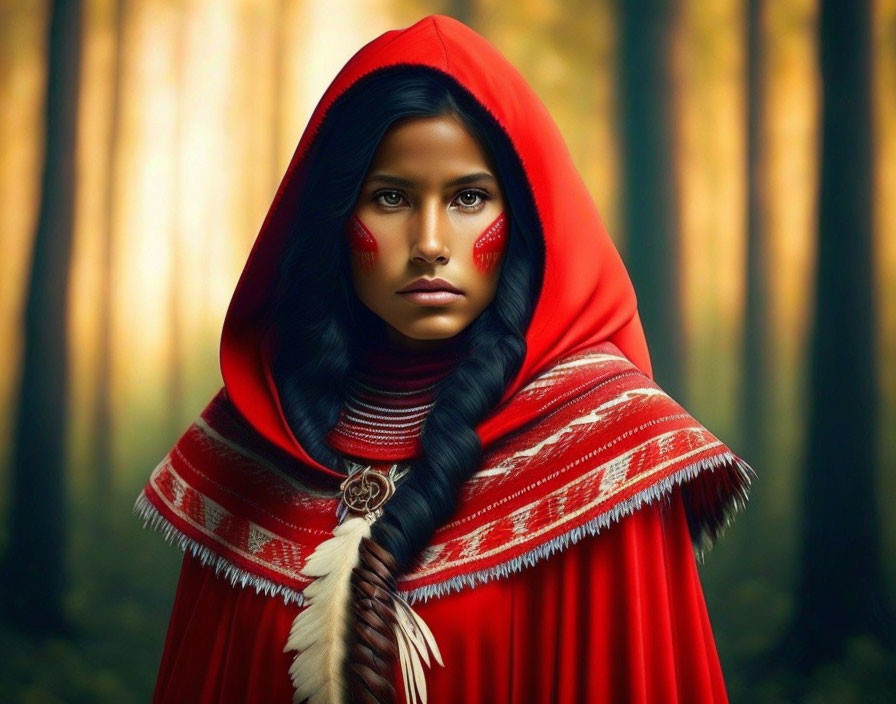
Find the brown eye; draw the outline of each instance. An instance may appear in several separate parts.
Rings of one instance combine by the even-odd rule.
[[[478,190],[464,190],[457,196],[457,200],[460,206],[465,209],[475,209],[484,204],[484,202],[491,197],[486,192]]]
[[[389,207],[395,207],[401,205],[404,196],[398,191],[380,191],[373,196],[374,201],[382,205]]]

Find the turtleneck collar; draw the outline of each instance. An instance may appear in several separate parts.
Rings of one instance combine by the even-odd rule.
[[[324,438],[335,451],[361,461],[381,462],[410,460],[419,454],[419,439],[423,424],[434,402],[438,385],[458,364],[465,348],[464,335],[457,335],[436,349],[414,350],[390,341],[381,341],[364,349],[349,382],[348,395],[337,422]]]

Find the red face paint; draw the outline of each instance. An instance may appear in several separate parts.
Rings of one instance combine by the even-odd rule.
[[[353,214],[348,220],[345,227],[348,240],[350,256],[363,269],[372,269],[375,263],[378,251],[376,239],[363,223]]]
[[[503,211],[482,234],[476,239],[473,249],[474,264],[481,273],[488,274],[497,266],[505,249],[507,241],[507,219]]]

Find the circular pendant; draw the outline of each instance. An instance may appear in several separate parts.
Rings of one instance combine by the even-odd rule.
[[[392,496],[395,490],[395,484],[390,477],[369,467],[353,474],[343,481],[340,487],[343,493],[343,500],[348,509],[361,514],[374,513]]]

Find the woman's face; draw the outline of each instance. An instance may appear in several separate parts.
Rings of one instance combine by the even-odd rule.
[[[362,303],[386,322],[389,339],[412,349],[435,348],[467,327],[493,301],[509,229],[503,196],[497,177],[482,148],[455,116],[405,119],[392,126],[378,146],[353,213],[346,224],[354,288]],[[434,292],[413,293],[422,280],[440,279]]]

